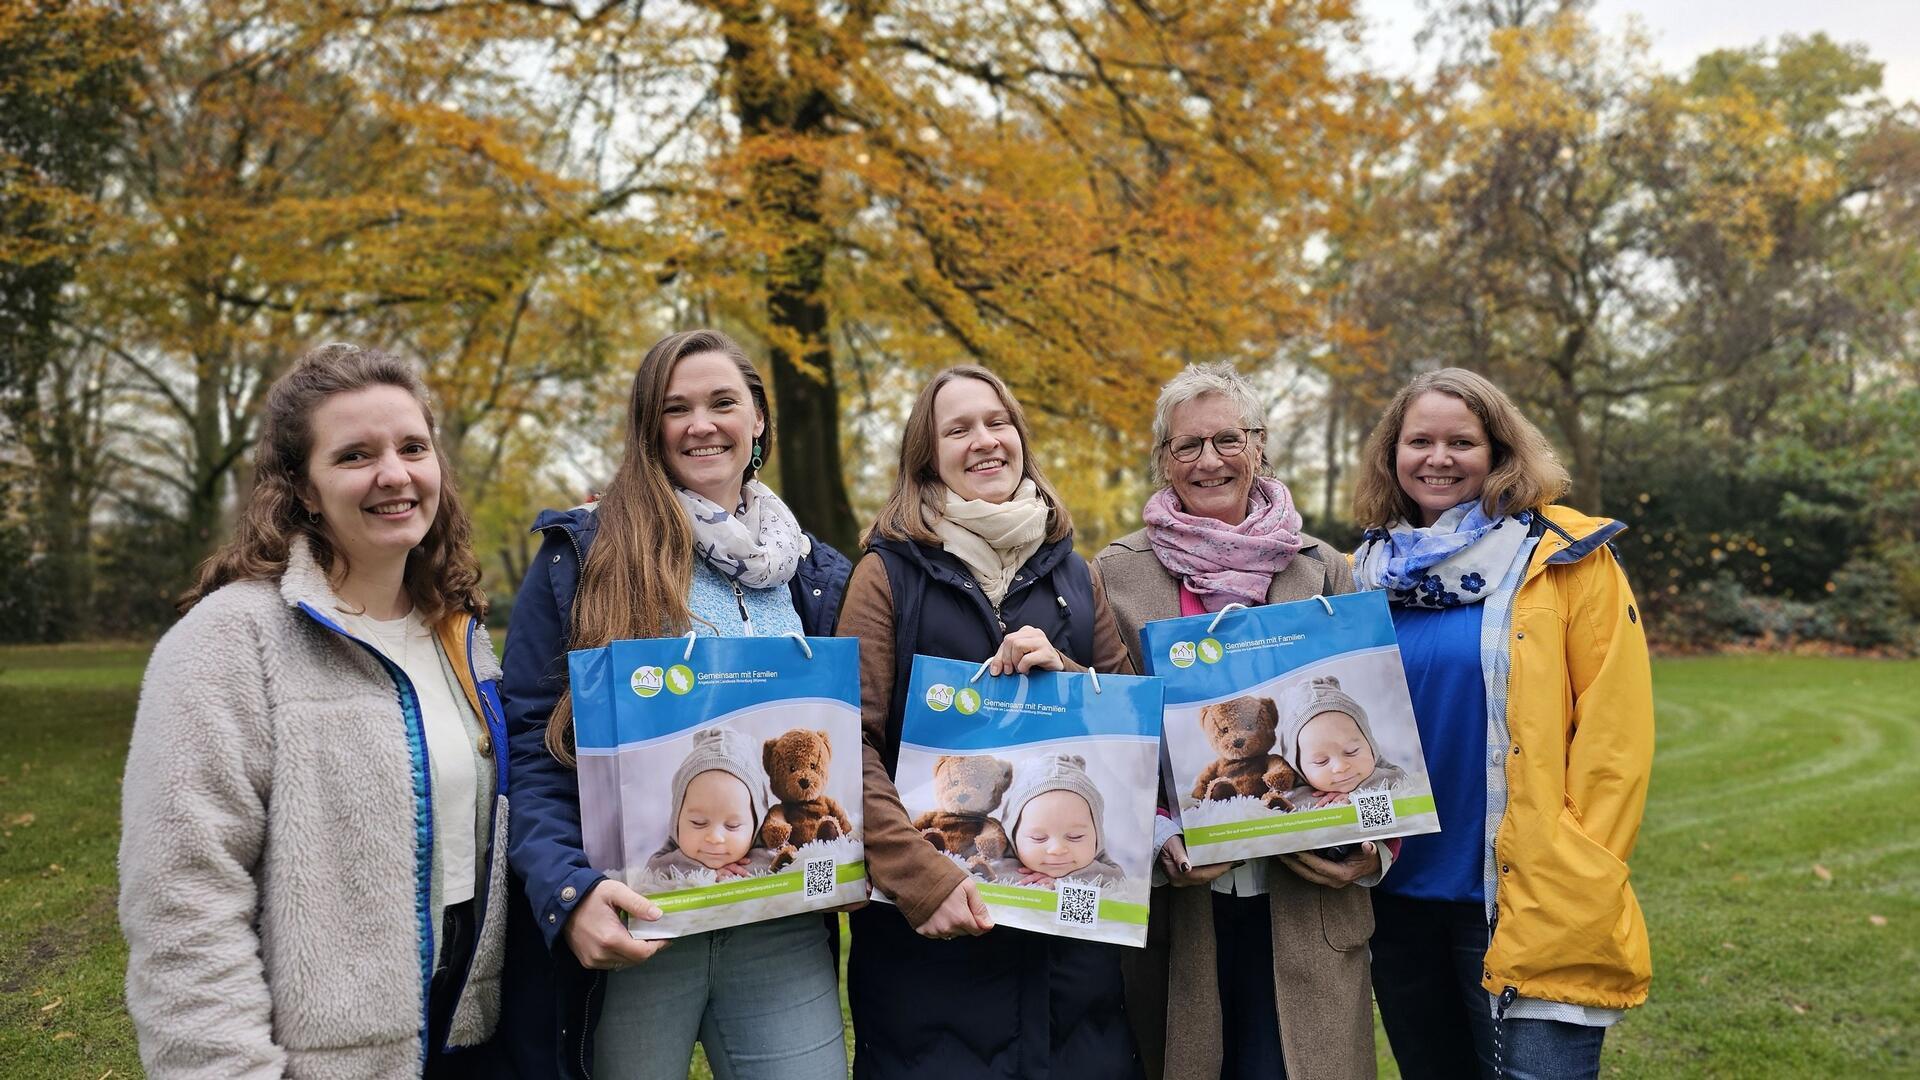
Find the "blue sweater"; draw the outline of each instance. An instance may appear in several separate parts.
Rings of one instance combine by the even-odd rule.
[[[1479,653],[1484,605],[1475,603],[1439,610],[1393,606],[1391,610],[1442,832],[1407,837],[1392,868],[1377,888],[1393,895],[1424,900],[1483,902],[1482,877],[1486,814],[1487,701]]]

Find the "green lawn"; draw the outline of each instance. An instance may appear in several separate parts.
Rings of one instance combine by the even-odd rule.
[[[1920,765],[1920,663],[1732,656],[1658,662],[1658,765],[1633,875],[1653,933],[1656,972],[1653,1001],[1616,1028],[1607,1041],[1608,1075],[1753,1077],[1920,1075]],[[0,686],[7,718],[0,746],[0,1080],[140,1075],[131,1030],[119,1003],[124,950],[115,925],[114,867],[119,780],[144,647],[0,648]],[[1394,1075],[1382,1041],[1383,1075]]]

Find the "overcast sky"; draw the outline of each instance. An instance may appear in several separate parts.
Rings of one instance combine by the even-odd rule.
[[[1837,41],[1867,43],[1872,58],[1884,64],[1884,93],[1896,102],[1920,99],[1920,0],[1636,0],[1598,0],[1593,15],[1607,33],[1618,34],[1630,17],[1637,17],[1653,39],[1653,60],[1666,70],[1681,71],[1703,52],[1726,47],[1746,47],[1790,33],[1803,36],[1822,30]],[[1418,0],[1358,0],[1358,9],[1370,25],[1368,52],[1373,61],[1394,72],[1413,71],[1418,59],[1412,38],[1426,21]]]

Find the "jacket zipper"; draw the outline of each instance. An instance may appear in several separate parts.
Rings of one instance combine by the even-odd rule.
[[[742,620],[745,636],[754,636],[754,629],[752,620],[744,601],[744,591],[737,580],[731,580],[730,585]]]

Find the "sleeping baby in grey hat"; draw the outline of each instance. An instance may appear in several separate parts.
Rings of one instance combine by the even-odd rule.
[[[1311,795],[1289,796],[1296,806],[1327,806],[1348,802],[1352,792],[1367,790],[1390,790],[1406,777],[1403,770],[1382,756],[1362,705],[1343,690],[1336,676],[1319,676],[1289,689],[1278,731],[1277,748],[1283,759],[1299,774]]]
[[[1086,881],[1102,877],[1118,881],[1125,874],[1108,856],[1105,848],[1104,799],[1085,769],[1084,756],[1051,751],[1016,762],[1001,818],[1013,843],[1013,857],[997,860],[992,869],[997,880],[1029,885],[1048,885],[1059,879]]]

